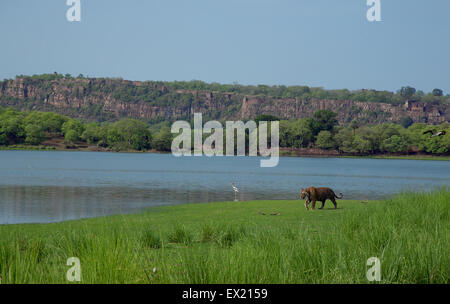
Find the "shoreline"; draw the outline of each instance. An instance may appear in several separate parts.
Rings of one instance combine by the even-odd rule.
[[[450,155],[436,155],[416,153],[402,154],[374,154],[362,155],[345,153],[341,153],[336,150],[328,150],[312,149],[304,148],[300,149],[290,148],[280,148],[280,156],[297,157],[338,158],[355,158],[378,159],[399,159],[422,160],[435,160],[450,161]]]
[[[411,154],[395,154],[397,155],[387,154],[359,155],[343,154],[334,151],[334,153],[327,153],[326,151],[307,149],[306,151],[301,149],[280,148],[280,157],[296,157],[319,158],[344,158],[367,159],[392,159],[415,160],[427,160],[450,161],[450,155]],[[63,148],[59,146],[41,145],[37,146],[17,145],[10,146],[0,146],[0,151],[62,151],[85,152],[101,152],[124,153],[142,153],[165,154],[169,154],[169,152],[154,150],[139,151],[137,150],[116,150],[101,148],[102,147],[84,145],[71,148]]]
[[[90,221],[114,219],[116,217],[130,217],[130,218],[150,215],[154,212],[170,212],[170,210],[184,209],[185,207],[190,206],[195,209],[208,208],[214,208],[218,205],[222,205],[231,204],[235,205],[258,204],[273,204],[274,206],[279,203],[289,203],[298,204],[297,207],[303,208],[305,200],[298,199],[294,200],[290,199],[273,199],[269,200],[261,199],[256,200],[230,201],[232,200],[190,203],[173,204],[149,206],[142,209],[131,212],[110,214],[95,216],[44,222],[29,222],[7,223],[0,223],[0,227],[25,225],[29,226],[53,225],[75,223],[75,224],[83,221]],[[375,199],[371,200],[359,199],[343,199],[338,201],[347,204],[355,204],[359,203],[364,204],[371,204],[383,201],[385,199]],[[324,210],[332,209],[330,200],[328,201]],[[318,205],[315,211],[320,211]],[[338,207],[337,210],[342,209]]]

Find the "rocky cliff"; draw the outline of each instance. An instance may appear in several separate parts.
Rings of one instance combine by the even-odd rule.
[[[437,124],[450,121],[450,104],[426,103],[410,101],[398,105],[378,102],[363,102],[342,100],[298,99],[300,98],[283,99],[266,96],[248,96],[235,93],[174,89],[157,82],[140,82],[117,79],[66,78],[50,80],[36,79],[28,77],[20,77],[0,82],[0,105],[13,107],[24,110],[52,111],[71,116],[91,120],[114,120],[125,117],[138,118],[155,121],[164,120],[189,119],[194,112],[201,112],[208,119],[232,120],[251,119],[261,114],[271,114],[284,119],[311,117],[316,110],[329,109],[337,113],[340,124],[346,124],[355,119],[363,123],[397,122],[404,117],[411,117],[414,122],[426,122],[432,124]]]

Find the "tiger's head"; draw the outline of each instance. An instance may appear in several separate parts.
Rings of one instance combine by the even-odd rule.
[[[309,193],[308,189],[301,189],[300,194],[300,199],[310,198],[309,197],[310,193]]]

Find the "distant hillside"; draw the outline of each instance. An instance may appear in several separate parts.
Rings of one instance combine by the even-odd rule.
[[[153,123],[164,120],[191,119],[193,112],[202,112],[206,119],[230,120],[251,119],[261,114],[270,114],[285,119],[311,117],[316,110],[329,109],[337,113],[339,124],[346,124],[355,119],[362,124],[397,122],[406,117],[410,117],[413,122],[425,122],[431,124],[437,124],[450,121],[450,95],[444,96],[440,90],[427,94],[408,87],[404,88],[398,93],[370,90],[351,91],[345,90],[324,90],[320,88],[311,88],[304,86],[252,86],[209,84],[199,81],[183,82],[127,81],[122,79],[73,77],[56,74],[46,74],[33,76],[19,76],[15,79],[0,81],[0,106],[12,106],[21,110],[29,110],[52,111],[73,117],[99,121],[113,121],[125,117],[140,118]]]

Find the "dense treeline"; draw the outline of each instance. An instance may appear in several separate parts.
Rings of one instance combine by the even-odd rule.
[[[316,111],[313,117],[309,118],[288,121],[280,120],[280,146],[291,148],[316,148],[326,150],[337,150],[342,153],[364,155],[390,153],[417,153],[450,154],[450,124],[446,123],[439,126],[431,126],[421,123],[412,124],[406,120],[404,126],[397,124],[385,124],[370,126],[359,126],[355,120],[347,127],[339,126],[334,112],[327,110]],[[89,145],[118,151],[131,150],[144,151],[152,149],[160,151],[170,151],[173,135],[170,131],[170,123],[164,122],[154,125],[149,125],[139,120],[131,119],[125,119],[112,123],[84,122],[51,112],[20,112],[16,110],[0,108],[0,146],[24,145],[41,145],[45,140],[63,137],[66,144],[84,143]],[[448,135],[431,138],[429,134],[422,134],[425,130],[445,130]],[[279,119],[269,115],[262,115],[254,120],[272,121]]]
[[[444,95],[443,90],[437,88],[427,93],[409,86],[402,87],[397,92],[381,91],[366,89],[351,91],[347,89],[335,90],[326,90],[320,87],[296,86],[290,86],[278,85],[274,86],[262,85],[250,85],[230,84],[208,83],[196,80],[190,81],[175,81],[171,82],[155,81],[145,81],[138,87],[128,84],[115,81],[122,78],[94,78],[100,81],[93,87],[87,87],[83,89],[86,91],[96,91],[107,93],[113,92],[115,98],[131,102],[142,101],[146,101],[156,105],[161,104],[168,104],[181,101],[189,104],[195,97],[174,91],[179,90],[193,90],[219,92],[234,93],[244,95],[260,95],[277,98],[321,99],[336,100],[347,100],[367,102],[377,102],[395,104],[399,104],[409,100],[440,103],[450,103],[450,94]],[[48,85],[48,81],[63,79],[87,79],[81,74],[74,78],[69,74],[62,75],[54,72],[54,74],[46,74],[29,76],[19,75],[16,77],[23,78],[28,81],[42,81],[42,85]],[[164,93],[157,89],[156,86],[162,86],[170,90]]]
[[[432,126],[421,123],[413,124],[405,120],[405,126],[398,124],[382,124],[370,126],[359,126],[357,121],[353,121],[348,127],[338,126],[336,119],[336,113],[328,110],[322,110],[315,113],[313,118],[300,119],[292,121],[280,121],[280,146],[292,148],[317,148],[325,150],[337,150],[342,153],[368,155],[373,154],[396,153],[417,153],[448,154],[450,150],[450,124],[446,123],[438,126]],[[447,135],[439,137],[430,138],[430,134],[423,134],[426,130],[446,130]]]
[[[30,145],[39,145],[47,139],[62,137],[67,144],[78,143],[84,143],[118,151],[129,150],[147,150],[152,148],[163,151],[170,150],[172,135],[167,127],[162,127],[154,132],[151,132],[148,125],[142,121],[131,119],[124,119],[114,123],[103,123],[91,122],[87,123],[54,113],[50,112],[39,112],[35,111],[27,112],[22,112],[12,109],[4,109],[0,108],[0,145],[6,146],[23,144]]]

